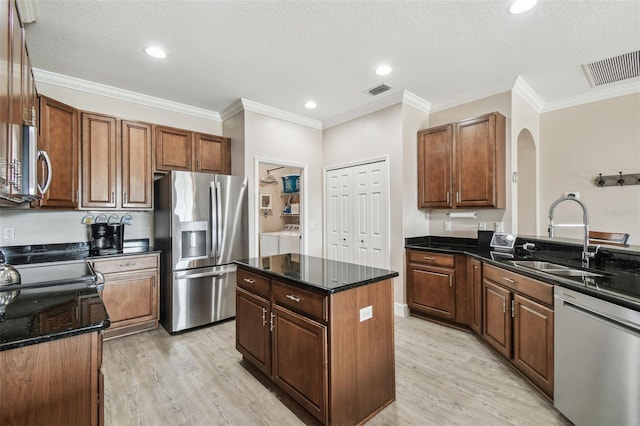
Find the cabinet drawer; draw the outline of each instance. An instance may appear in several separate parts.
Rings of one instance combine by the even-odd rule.
[[[124,256],[105,259],[97,259],[92,261],[93,264],[96,270],[104,274],[146,269],[154,269],[158,268],[158,254],[150,254],[152,255],[136,256]]]
[[[488,264],[484,264],[483,269],[483,276],[492,281],[540,301],[550,306],[553,306],[553,285],[532,279]]]
[[[327,298],[322,295],[306,290],[279,282],[274,281],[273,290],[273,299],[276,304],[286,307],[290,309],[318,320],[327,321]]]
[[[448,267],[455,267],[455,259],[454,255],[441,254],[437,253],[430,252],[414,251],[408,251],[408,258],[409,262],[414,263],[418,263],[441,266]]]
[[[237,268],[237,285],[250,291],[254,293],[269,299],[270,295],[270,288],[269,279],[264,277],[247,271],[243,269]]]

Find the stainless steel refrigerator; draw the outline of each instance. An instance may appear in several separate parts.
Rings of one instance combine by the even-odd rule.
[[[235,295],[236,267],[231,263],[234,259],[247,258],[249,253],[248,222],[247,177],[175,171],[155,181],[154,223],[155,233],[155,246],[161,250],[160,323],[171,333],[229,318],[235,317]]]

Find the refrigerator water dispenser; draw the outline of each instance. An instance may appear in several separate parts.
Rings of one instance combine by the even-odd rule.
[[[182,222],[180,227],[181,231],[181,259],[201,258],[207,256],[207,249],[206,244],[207,230],[208,226],[206,221],[196,221],[192,222]]]

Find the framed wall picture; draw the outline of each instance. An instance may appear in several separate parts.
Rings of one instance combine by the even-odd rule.
[[[271,194],[260,194],[260,209],[265,210],[271,210],[272,208],[272,203]]]

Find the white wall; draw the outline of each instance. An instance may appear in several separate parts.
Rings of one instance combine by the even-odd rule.
[[[400,273],[400,278],[395,280],[394,295],[394,302],[404,304],[404,269],[403,190],[404,172],[402,118],[402,105],[400,103],[325,130],[324,135],[324,167],[359,162],[384,156],[389,156],[390,232],[390,269]]]
[[[539,227],[546,231],[548,223],[548,209],[551,203],[565,192],[579,191],[582,199],[589,209],[591,229],[596,231],[625,232],[630,234],[629,244],[640,245],[640,185],[618,186],[599,188],[591,182],[598,174],[613,175],[621,171],[625,173],[640,173],[640,93],[614,98],[541,114],[540,121],[540,196]],[[581,211],[577,203],[562,203],[556,210],[555,223],[582,223]],[[581,229],[556,229],[556,237],[583,238]]]
[[[322,168],[323,164],[322,131],[249,111],[244,111],[244,175],[248,177],[249,185],[249,210],[250,252],[251,256],[258,256],[258,250],[256,213],[256,196],[259,192],[257,181],[261,176],[255,176],[255,162],[257,158],[267,161],[271,160],[275,163],[291,163],[308,165],[304,178],[308,185],[305,193],[307,210],[301,211],[303,220],[308,226],[308,232],[304,232],[307,243],[308,250],[306,254],[313,256],[322,256]],[[301,209],[305,207],[303,199]]]
[[[512,232],[512,209],[511,204],[512,186],[508,183],[506,187],[506,209],[485,209],[479,208],[469,209],[478,213],[477,219],[452,219],[446,215],[449,209],[429,209],[430,235],[435,235],[455,237],[477,238],[478,223],[482,222],[486,224],[488,230],[493,230],[494,222],[504,222],[504,232]],[[511,182],[512,167],[510,159],[512,158],[511,135],[511,92],[506,92],[454,107],[431,113],[429,117],[429,128],[474,117],[497,111],[506,117],[506,176],[507,182]],[[452,225],[452,231],[444,231],[444,221],[450,221]]]
[[[231,139],[231,170],[233,175],[244,176],[245,174],[245,128],[244,111],[241,111],[223,122],[223,135]]]

